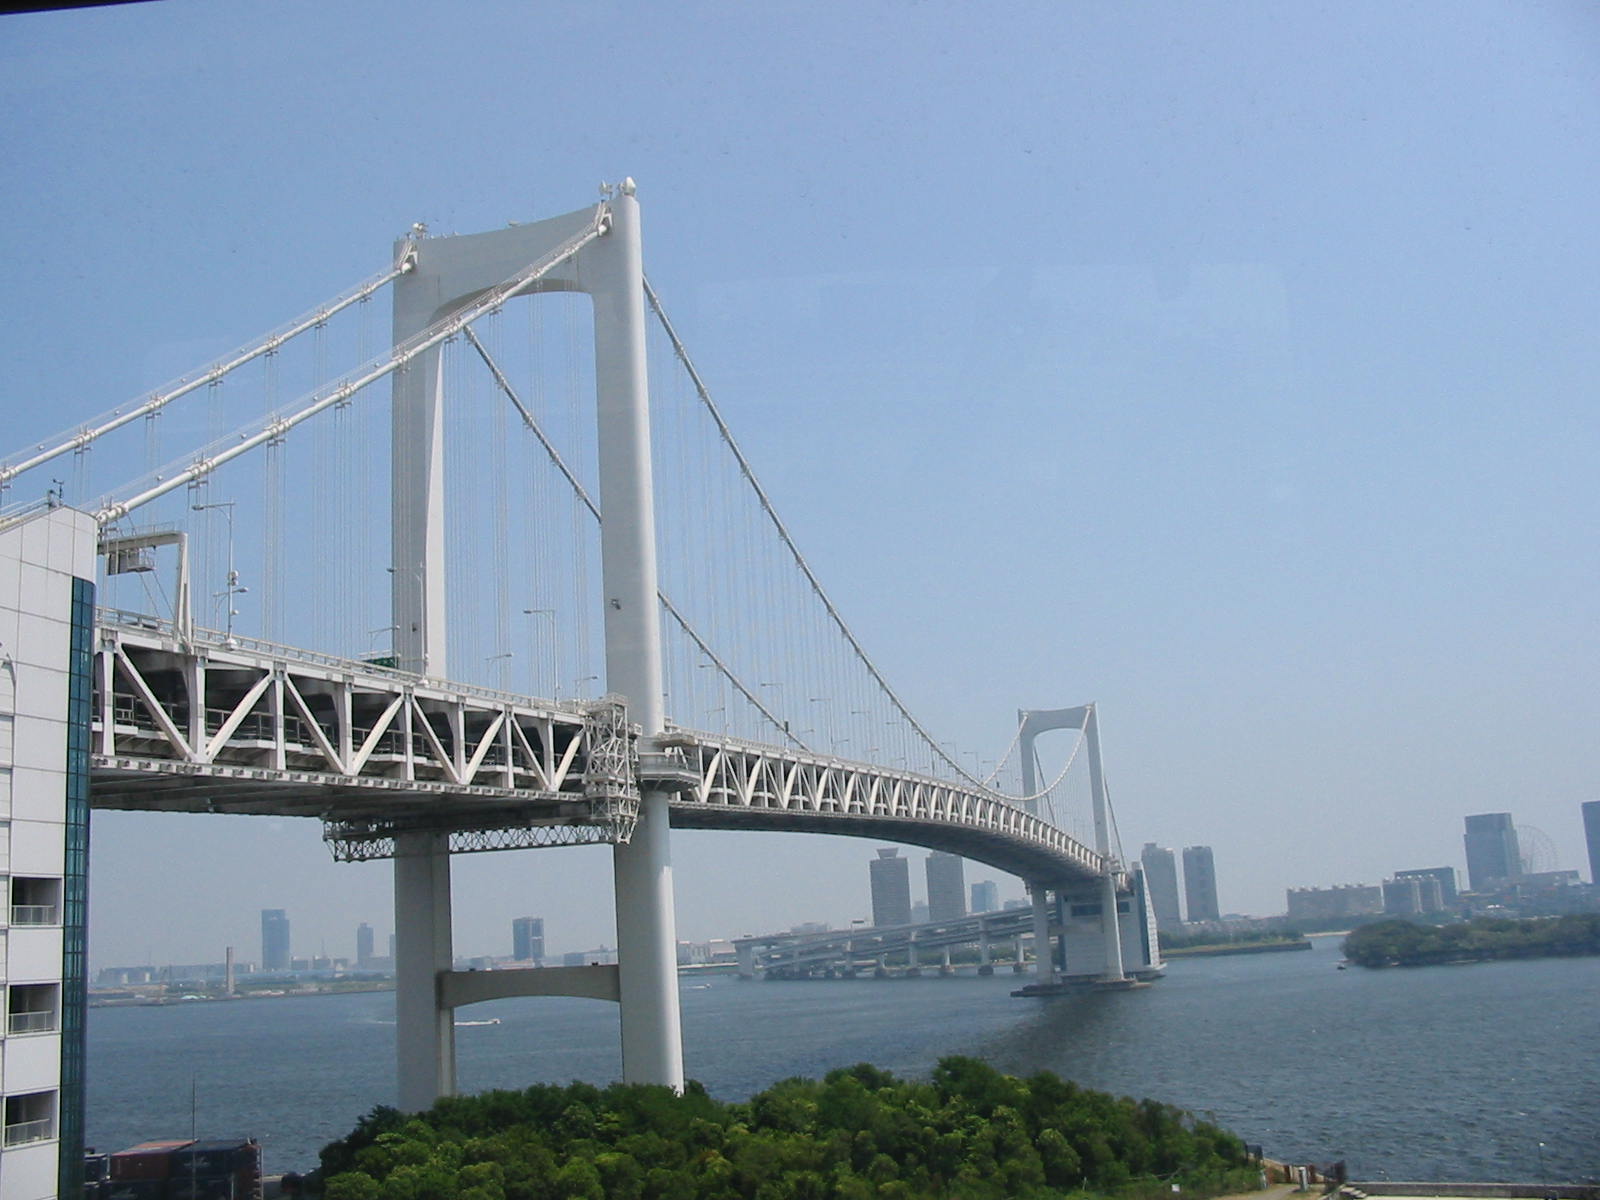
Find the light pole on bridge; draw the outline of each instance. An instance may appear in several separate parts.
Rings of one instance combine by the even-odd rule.
[[[226,623],[224,645],[230,649],[238,645],[234,636],[234,617],[238,614],[234,606],[234,597],[248,592],[248,588],[239,584],[239,576],[235,566],[234,509],[236,501],[191,504],[192,510],[198,512],[220,510],[225,513],[227,524],[227,568],[224,589],[212,595],[214,619],[216,601],[226,599]]]
[[[561,676],[560,671],[560,658],[559,629],[554,608],[524,608],[523,614],[530,617],[545,616],[550,619],[552,631],[551,635],[552,675],[554,694],[551,699],[559,701]],[[529,622],[530,668],[530,691],[533,687],[533,674],[537,660],[536,641],[533,630],[535,622]]]
[[[500,664],[495,668],[497,679],[497,689],[503,692],[508,690],[509,684],[508,677],[509,663],[515,656],[514,651],[507,651],[486,657],[485,664],[494,663]]]

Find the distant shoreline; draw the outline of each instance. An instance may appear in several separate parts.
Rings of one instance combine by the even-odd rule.
[[[203,1003],[235,1002],[247,1000],[389,992],[394,990],[394,980],[368,982],[352,985],[289,990],[244,991],[231,995],[189,993],[181,996],[98,996],[91,991],[86,1002],[90,1008],[171,1007]]]
[[[1313,948],[1311,942],[1306,938],[1269,941],[1224,943],[1161,950],[1163,960],[1175,958],[1251,954],[1309,950]]]

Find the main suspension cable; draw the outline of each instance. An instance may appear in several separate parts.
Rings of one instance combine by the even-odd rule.
[[[504,372],[471,328],[467,325],[461,332],[484,362],[498,387],[517,411],[527,429],[533,433],[549,458],[597,523],[603,523],[602,513],[586,488],[558,451],[529,408],[518,395]],[[665,592],[658,588],[657,595],[660,604],[698,649],[756,710],[787,738],[804,751],[811,749],[790,731],[786,722],[773,713],[750,688],[717,654]]]
[[[254,432],[240,433],[236,443],[199,458],[172,473],[161,472],[153,485],[125,500],[107,502],[93,515],[102,526],[118,521],[133,510],[176,489],[208,476],[218,467],[262,445],[284,436],[289,430],[330,407],[348,400],[358,391],[406,366],[416,357],[459,333],[464,327],[503,304],[609,230],[609,214],[604,204],[597,207],[593,224],[533,264],[429,326],[370,363],[364,373],[333,386],[312,391],[297,410],[276,413]]]
[[[370,297],[393,280],[414,269],[416,242],[414,237],[407,240],[394,265],[335,298],[244,347],[194,377],[183,377],[130,409],[115,408],[69,433],[59,433],[25,456],[0,463],[0,493],[19,475],[70,451],[81,451],[101,437],[142,417],[150,417],[182,397],[217,382],[232,371],[260,357],[274,354],[288,341],[309,330],[316,329],[339,312]]]
[[[739,446],[665,311],[647,276],[643,283],[645,296],[667,336],[677,357],[690,377],[700,400],[710,415],[724,443],[735,458],[740,470],[797,566],[836,627],[867,672],[901,716],[922,738],[934,755],[944,760],[959,776],[978,787],[989,791],[988,784],[968,771],[943,748],[900,699],[848,626],[795,542]]]

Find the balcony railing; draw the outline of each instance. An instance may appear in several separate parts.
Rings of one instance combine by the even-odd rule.
[[[11,910],[11,924],[15,926],[20,925],[55,925],[61,923],[58,906],[54,905],[12,905]]]
[[[12,1035],[55,1031],[58,1026],[55,1011],[39,1011],[14,1012],[9,1015],[7,1022],[8,1033]]]
[[[30,1121],[7,1125],[4,1132],[4,1145],[8,1148],[29,1143],[49,1140],[54,1137],[54,1121],[50,1117],[38,1120]]]

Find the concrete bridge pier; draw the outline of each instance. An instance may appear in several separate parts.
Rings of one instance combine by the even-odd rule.
[[[398,841],[394,863],[397,1083],[397,1101],[403,1112],[427,1110],[438,1097],[455,1093],[455,1050],[453,1013],[439,1003],[437,979],[453,965],[448,834],[404,834]]]
[[[1055,957],[1050,934],[1050,895],[1048,886],[1039,880],[1027,885],[1033,904],[1033,942],[1035,961],[1035,973],[1039,983],[1056,983]]]

